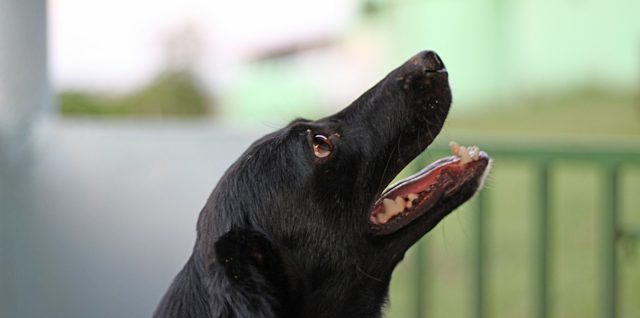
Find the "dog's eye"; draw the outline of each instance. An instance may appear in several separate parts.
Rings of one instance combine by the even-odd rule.
[[[315,135],[313,138],[313,145],[314,155],[318,158],[324,158],[329,156],[332,152],[334,147],[330,139],[323,135]]]

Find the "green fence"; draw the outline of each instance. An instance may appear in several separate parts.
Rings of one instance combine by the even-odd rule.
[[[554,192],[550,184],[555,165],[576,162],[588,162],[600,173],[599,192],[601,196],[597,223],[600,228],[600,235],[597,255],[599,271],[596,278],[599,303],[599,311],[593,316],[613,318],[621,316],[616,313],[621,301],[618,292],[619,279],[616,246],[622,240],[637,241],[640,236],[639,230],[619,223],[619,202],[622,191],[619,179],[623,168],[640,167],[640,146],[636,141],[600,142],[591,140],[554,142],[549,140],[534,141],[527,139],[492,141],[485,142],[483,138],[471,138],[460,140],[463,144],[477,144],[494,158],[494,168],[505,161],[515,161],[529,165],[534,172],[535,177],[530,185],[536,206],[536,215],[532,217],[533,242],[527,247],[533,252],[532,259],[536,260],[529,274],[533,283],[530,292],[533,312],[527,314],[531,317],[550,317],[553,299],[550,295],[550,284],[554,278],[549,272],[552,261],[553,236],[550,230],[553,211],[551,205],[554,199]],[[475,318],[487,317],[486,301],[487,289],[486,275],[489,265],[486,252],[490,243],[487,239],[487,224],[490,220],[491,200],[500,200],[501,193],[491,193],[492,188],[485,188],[477,197],[473,203],[474,209],[473,234],[469,236],[473,253],[470,277],[473,281],[469,290],[472,308],[468,312]],[[418,244],[410,260],[414,285],[412,293],[415,297],[413,313],[418,317],[429,317],[430,313],[422,303],[430,294],[429,285],[425,283],[425,264],[429,259],[429,245]],[[431,147],[428,158],[417,160],[423,162],[432,161],[434,156],[441,156],[448,153],[448,147],[442,144],[436,144]],[[628,188],[625,193],[640,193]]]

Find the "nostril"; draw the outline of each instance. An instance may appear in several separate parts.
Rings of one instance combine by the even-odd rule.
[[[429,72],[433,72],[445,70],[445,66],[440,58],[435,52],[431,51],[424,51],[419,54],[421,58],[422,64],[423,62],[424,71]]]

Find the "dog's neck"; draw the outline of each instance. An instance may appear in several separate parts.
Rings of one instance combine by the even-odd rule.
[[[276,291],[278,295],[270,295],[277,299],[279,308],[287,309],[287,312],[275,310],[280,313],[277,317],[306,317],[311,318],[360,317],[373,318],[382,317],[382,308],[387,301],[388,289],[391,276],[377,277],[369,273],[364,269],[364,265],[360,264],[353,258],[343,262],[314,260],[305,262],[300,259],[305,253],[296,253],[283,248],[279,248],[277,254],[280,258],[278,272],[284,276],[266,278],[265,281],[280,280],[273,287],[264,289]],[[281,286],[287,286],[287,291],[277,290]],[[327,255],[320,251],[316,251],[321,255]],[[285,273],[283,269],[289,269]]]
[[[338,275],[327,276],[316,286],[306,286],[298,285],[285,292],[278,290],[279,286],[244,286],[242,281],[236,281],[225,275],[221,275],[224,270],[220,267],[212,272],[210,281],[218,285],[208,289],[210,299],[209,306],[214,317],[226,317],[227,310],[234,312],[238,306],[245,308],[242,312],[251,312],[253,317],[291,317],[324,318],[347,317],[377,318],[382,316],[382,307],[386,302],[389,280],[378,280],[358,272],[356,268],[346,269]],[[261,281],[265,282],[269,279],[260,280],[253,276],[251,282]],[[293,279],[298,282],[305,279]],[[256,294],[256,288],[261,291]]]
[[[256,230],[236,229],[228,232],[216,241],[214,255],[194,253],[177,277],[157,310],[169,314],[161,317],[232,317],[234,312],[251,313],[251,317],[307,317],[311,318],[338,317],[360,317],[375,318],[380,316],[387,297],[390,275],[379,277],[368,272],[363,263],[352,256],[343,255],[338,259],[329,260],[327,251],[316,250],[315,259],[304,258],[305,253],[299,253],[274,243]]]
[[[346,270],[339,275],[327,278],[322,285],[306,294],[306,301],[299,317],[372,317],[374,318],[382,316],[382,308],[386,301],[388,289],[388,281],[377,281],[363,275],[352,270],[348,271]]]

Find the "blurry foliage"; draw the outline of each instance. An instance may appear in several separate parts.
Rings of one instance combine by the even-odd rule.
[[[384,9],[384,4],[385,6],[384,0],[367,0],[362,3],[361,11],[365,16],[370,17],[374,16],[378,14]]]
[[[175,70],[162,73],[145,86],[128,94],[114,95],[77,91],[63,91],[59,95],[60,112],[66,116],[124,117],[134,116],[149,117],[178,116],[193,117],[208,115],[212,110],[212,101],[200,87],[195,77],[191,72],[183,70]]]
[[[447,129],[451,132],[466,131],[496,133],[508,133],[512,132],[560,134],[601,135],[640,135],[640,92],[608,92],[593,88],[585,88],[554,95],[534,95],[511,99],[508,105],[482,105],[483,107],[475,107],[479,111],[461,112],[449,117],[446,123]],[[455,103],[452,110],[456,110]]]

